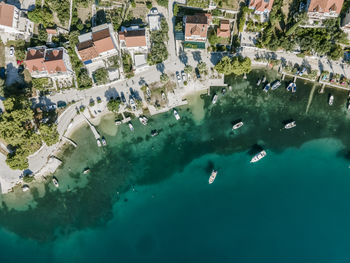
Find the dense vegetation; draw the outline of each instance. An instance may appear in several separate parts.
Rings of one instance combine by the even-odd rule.
[[[24,97],[9,97],[4,102],[5,112],[0,117],[0,137],[8,144],[11,151],[6,160],[7,164],[13,169],[20,169],[22,170],[28,168],[28,162],[27,157],[32,154],[40,148],[42,144],[42,140],[47,141],[52,144],[56,143],[58,140],[58,136],[52,136],[53,134],[57,134],[56,127],[52,126],[49,133],[50,139],[46,138],[47,134],[43,134],[43,136],[35,132],[35,126],[33,122],[34,113],[30,107],[30,102]]]
[[[115,99],[113,98],[108,101],[107,106],[108,110],[113,112],[117,112],[119,111],[119,107],[121,102],[119,97]]]
[[[93,74],[93,78],[94,77],[96,83],[100,85],[102,84],[106,84],[108,81],[109,80],[108,73],[107,69],[103,68],[101,68],[97,69]]]
[[[168,6],[168,0],[156,0],[158,5],[162,6],[167,8]]]
[[[215,65],[215,70],[220,73],[226,75],[234,74],[237,75],[241,75],[245,73],[249,73],[251,70],[251,61],[248,57],[244,58],[240,57],[235,57],[231,58],[225,55],[217,65]]]
[[[160,63],[164,61],[168,58],[168,52],[167,47],[165,43],[166,42],[168,41],[168,34],[169,28],[166,19],[163,17],[161,20],[161,29],[156,31],[152,31],[150,39],[151,39],[151,49],[149,54],[147,60],[150,65],[152,65]]]
[[[187,0],[187,2],[186,2],[188,6],[203,8],[208,8],[209,4],[209,0]]]
[[[275,0],[270,16],[270,20],[262,32],[256,45],[261,48],[267,48],[271,50],[283,49],[289,51],[299,48],[301,53],[304,55],[312,55],[314,54],[320,56],[327,55],[330,59],[337,60],[343,56],[342,47],[338,44],[347,44],[348,42],[346,34],[341,30],[339,19],[328,19],[324,21],[321,27],[301,27],[307,21],[307,15],[304,13],[299,13],[297,9],[299,6],[292,6],[290,13],[287,19],[281,10],[283,0]]]
[[[40,3],[38,1],[37,5],[37,9],[36,7],[33,11],[28,12],[28,18],[35,23],[44,25],[46,27],[53,25],[53,14],[49,7],[46,5],[45,4],[43,8],[40,7]]]
[[[47,144],[45,145],[51,146],[57,143],[59,139],[59,135],[57,131],[57,125],[55,124],[50,125],[46,124],[41,124],[39,128],[39,131],[43,141]]]
[[[132,78],[130,77],[134,76],[133,68],[133,64],[131,56],[128,52],[122,52],[122,61],[124,73],[125,73],[127,78]]]

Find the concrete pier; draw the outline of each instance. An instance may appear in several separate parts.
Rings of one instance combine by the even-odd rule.
[[[92,132],[93,133],[96,140],[100,139],[101,136],[100,135],[96,129],[92,124],[83,113],[84,118],[88,124]]]

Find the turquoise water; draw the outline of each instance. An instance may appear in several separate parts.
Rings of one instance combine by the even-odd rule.
[[[350,214],[349,209],[350,191],[349,146],[348,131],[350,127],[349,117],[345,108],[346,92],[335,91],[335,105],[329,108],[327,102],[328,91],[321,95],[316,91],[320,88],[315,86],[314,97],[308,105],[312,85],[299,82],[297,94],[291,95],[281,89],[273,93],[263,94],[254,84],[260,71],[249,75],[248,81],[229,79],[234,88],[213,106],[210,97],[202,96],[200,101],[179,109],[182,119],[177,123],[170,112],[152,118],[147,128],[134,121],[135,134],[131,134],[127,126],[114,127],[112,120],[107,118],[100,130],[107,138],[108,148],[98,149],[89,130],[84,127],[73,136],[79,146],[77,150],[69,149],[63,154],[66,163],[56,174],[62,187],[57,190],[49,183],[41,187],[32,187],[30,193],[15,193],[3,199],[0,215],[0,262],[17,262],[22,259],[31,262],[103,262],[110,260],[122,262],[349,262],[348,245],[350,241]],[[250,157],[261,148],[267,149],[267,157],[255,164],[249,164]],[[284,121],[292,118],[297,121],[297,127],[291,130],[282,130]],[[245,125],[234,134],[231,130],[231,122],[242,118]],[[215,184],[208,185],[208,178],[213,167],[219,171]],[[13,209],[15,200],[26,197],[27,203],[20,202],[20,208]],[[154,127],[161,130],[159,136],[153,138],[149,134]],[[88,165],[91,169],[91,175],[85,176],[80,172]],[[275,73],[271,72],[269,76],[273,78]]]

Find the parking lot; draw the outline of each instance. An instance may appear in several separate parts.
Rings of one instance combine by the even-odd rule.
[[[10,86],[17,82],[21,82],[22,80],[19,75],[18,72],[18,67],[16,58],[14,53],[11,57],[10,52],[10,47],[5,46],[5,55],[6,75],[6,85],[9,86]]]

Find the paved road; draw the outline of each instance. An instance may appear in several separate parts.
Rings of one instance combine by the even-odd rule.
[[[10,57],[9,51],[10,53],[10,47],[5,46],[5,54],[6,72],[6,85],[9,86],[21,80],[19,77],[18,72],[18,68],[16,59],[15,55],[11,56]]]

